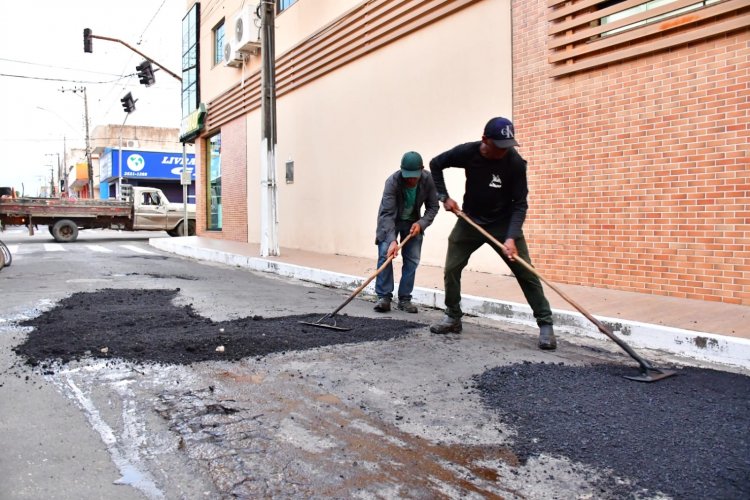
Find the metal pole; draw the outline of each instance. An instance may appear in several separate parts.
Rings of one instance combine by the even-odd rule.
[[[118,201],[122,201],[122,160],[123,138],[123,132],[124,126],[129,115],[127,112],[123,121],[120,128],[119,144],[119,148],[118,152],[119,156],[118,161],[118,180],[116,188],[116,197]]]
[[[261,164],[261,256],[280,256],[277,234],[277,191],[275,165],[276,161],[276,107],[275,84],[275,31],[274,27],[275,7],[275,2],[271,0],[263,0],[261,4],[261,43],[262,61],[261,74],[262,78],[261,101],[262,123]]]
[[[184,217],[183,222],[183,236],[188,236],[189,232],[188,231],[188,199],[188,184],[182,181],[183,187],[183,201]],[[184,141],[182,144],[182,167],[181,178],[185,179],[187,169],[186,144]]]

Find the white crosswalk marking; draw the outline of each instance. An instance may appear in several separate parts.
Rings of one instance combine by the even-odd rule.
[[[18,252],[19,245],[17,244],[15,245],[6,245],[12,255]]]
[[[155,253],[133,245],[119,245],[122,247],[135,252],[138,253],[142,254],[155,255]]]
[[[56,243],[43,243],[45,251],[51,252],[62,251],[67,251],[63,248],[62,244]]]
[[[114,251],[110,249],[100,245],[86,245],[86,247],[94,251],[94,252],[105,253],[111,253]]]

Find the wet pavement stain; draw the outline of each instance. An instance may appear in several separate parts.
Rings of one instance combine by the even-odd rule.
[[[520,462],[509,448],[495,445],[470,445],[458,443],[435,443],[403,431],[370,415],[358,408],[348,406],[332,393],[319,393],[289,377],[288,382],[278,381],[269,382],[274,393],[241,401],[214,399],[221,394],[240,392],[237,378],[225,379],[226,386],[215,390],[162,394],[158,411],[180,437],[181,449],[193,459],[204,463],[223,495],[244,498],[274,497],[279,495],[290,498],[349,498],[361,494],[365,496],[409,498],[450,498],[471,496],[492,499],[524,496],[503,485],[499,472],[487,464],[499,462],[515,467]],[[237,410],[229,412],[208,411],[217,407]]]
[[[115,358],[138,362],[181,364],[214,360],[237,360],[248,357],[341,344],[395,339],[410,334],[414,328],[424,328],[420,324],[401,320],[364,318],[344,315],[337,317],[339,325],[352,329],[341,331],[300,324],[300,321],[316,322],[322,315],[304,315],[267,318],[251,314],[247,317],[228,321],[215,322],[196,313],[191,306],[176,306],[173,302],[180,289],[164,290],[103,289],[95,292],[74,294],[62,300],[57,306],[35,318],[22,322],[21,326],[34,327],[25,342],[14,349],[16,353],[24,357],[29,365],[35,366],[44,361],[58,360],[64,363],[86,357]]]
[[[477,389],[485,403],[519,431],[513,447],[522,462],[535,455],[563,456],[598,469],[612,469],[612,477],[602,480],[602,486],[613,492],[613,498],[630,498],[644,491],[654,494],[660,491],[675,498],[750,498],[750,376],[695,368],[685,368],[678,371],[678,376],[649,384],[627,381],[621,376],[637,374],[637,367],[605,365],[581,366],[524,363],[491,369],[476,377]],[[630,485],[617,481],[614,476],[627,479]]]

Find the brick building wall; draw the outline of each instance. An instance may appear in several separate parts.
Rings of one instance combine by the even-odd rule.
[[[741,30],[630,60],[560,78],[550,78],[547,48],[547,0],[513,0],[514,121],[522,155],[529,161],[530,209],[525,229],[535,264],[551,281],[728,303],[750,304],[750,136],[748,113],[750,109],[750,30]]]
[[[197,235],[218,239],[244,242],[248,242],[248,207],[247,184],[246,123],[245,116],[234,120],[221,127],[222,208],[222,230],[207,230],[207,141],[208,135],[196,141],[196,165],[201,165],[197,175],[196,191]]]

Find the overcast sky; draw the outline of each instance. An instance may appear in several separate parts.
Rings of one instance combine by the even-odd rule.
[[[156,71],[156,84],[148,88],[138,83],[135,66],[144,59],[119,43],[93,39],[93,53],[83,53],[83,28],[91,28],[94,34],[120,39],[177,74],[181,75],[181,21],[186,9],[185,0],[130,0],[124,3],[99,0],[38,0],[24,1],[0,0],[0,86],[2,109],[0,124],[0,186],[13,186],[20,190],[23,182],[27,194],[36,195],[44,176],[48,185],[51,166],[57,167],[57,152],[62,158],[64,138],[67,148],[85,146],[84,103],[82,92],[74,93],[69,90],[85,87],[88,98],[90,132],[98,125],[121,124],[126,116],[119,99],[130,91],[137,100],[136,111],[128,117],[127,124],[180,128],[180,82],[163,71]]]

